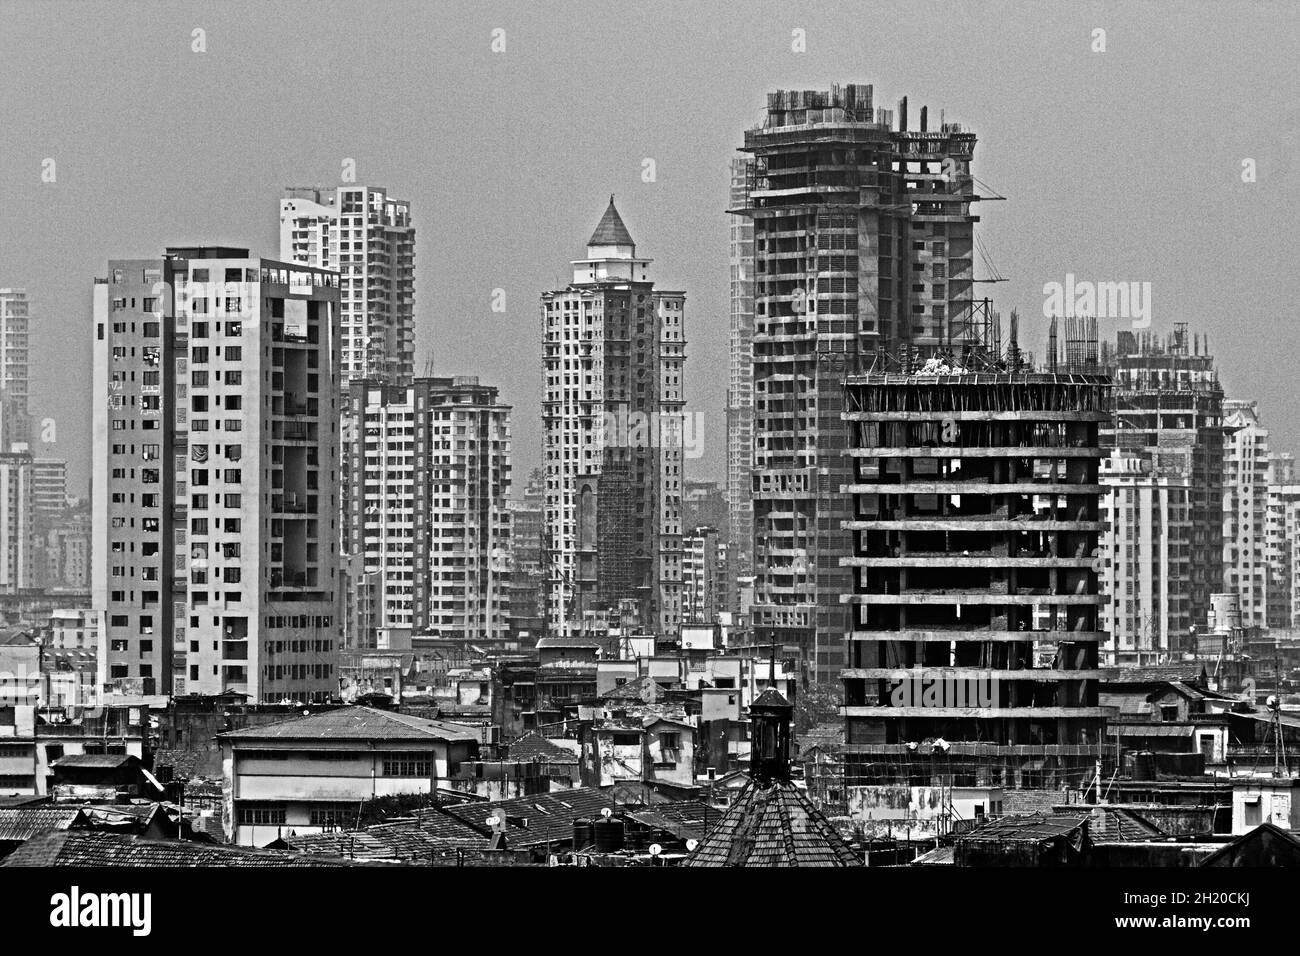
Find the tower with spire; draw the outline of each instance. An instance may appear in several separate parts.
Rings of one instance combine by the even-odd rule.
[[[546,544],[549,568],[547,630],[552,635],[570,635],[587,623],[618,611],[622,625],[638,624],[648,630],[674,632],[681,618],[681,491],[684,444],[684,292],[656,290],[649,271],[650,259],[637,256],[636,245],[612,197],[586,245],[586,257],[572,261],[572,280],[567,287],[542,294],[546,503]],[[637,621],[627,621],[626,609],[635,607]]]

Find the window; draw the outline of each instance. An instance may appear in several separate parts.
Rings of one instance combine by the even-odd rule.
[[[431,777],[433,772],[431,755],[422,753],[394,753],[385,755],[383,762],[383,775],[390,777]]]
[[[315,826],[338,827],[347,826],[356,820],[358,809],[357,805],[347,804],[320,804],[310,806],[310,824]]]
[[[284,808],[267,806],[243,805],[238,808],[238,822],[242,825],[283,825],[286,821],[286,813]]]

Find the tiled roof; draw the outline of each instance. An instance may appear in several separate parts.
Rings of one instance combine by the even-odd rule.
[[[507,845],[514,847],[527,846],[571,839],[573,820],[580,818],[597,819],[602,808],[614,808],[614,797],[611,788],[576,788],[498,801],[469,803],[444,808],[446,812],[476,828],[489,829],[485,819],[494,815],[526,820],[526,827],[512,826],[506,832]]]
[[[965,842],[1024,843],[1038,843],[1069,835],[1089,821],[1087,812],[1063,814],[1033,815],[1006,817],[991,821],[962,835],[960,839]]]
[[[609,205],[588,242],[588,246],[630,245],[634,245],[633,241],[614,204],[614,197],[611,195]]]
[[[480,737],[473,729],[464,725],[364,707],[346,707],[264,725],[222,733],[219,737],[240,741],[276,739],[291,740],[326,739],[345,740],[418,740],[477,741]]]
[[[55,806],[43,806],[0,808],[0,841],[16,842],[29,840],[35,836],[49,831],[64,830],[80,815],[79,807]]]
[[[1199,684],[1205,670],[1203,662],[1171,665],[1139,667],[1100,667],[1102,685],[1111,684],[1124,684],[1180,682]]]
[[[371,826],[361,831],[339,831],[287,837],[282,838],[289,848],[311,854],[320,854],[358,860],[393,860],[405,862],[427,862],[432,856],[461,848],[484,849],[488,846],[489,836],[434,808],[421,810],[415,818]]]
[[[778,692],[775,688],[769,687],[763,691],[760,695],[751,702],[750,707],[751,712],[756,707],[790,708],[792,706],[786,698]]]
[[[704,801],[688,799],[657,804],[646,807],[629,808],[625,810],[626,817],[645,827],[665,831],[680,839],[702,839],[707,831],[707,827],[721,820],[722,811],[712,808]]]
[[[1206,857],[1199,865],[1205,867],[1293,867],[1300,858],[1300,834],[1280,828],[1270,823],[1263,823]]]
[[[832,867],[862,865],[855,853],[825,817],[792,782],[782,780],[763,782],[752,780],[727,809],[719,822],[685,859],[681,865],[703,867]]]
[[[1089,835],[1095,841],[1123,841],[1146,840],[1156,837],[1166,836],[1165,831],[1134,809],[1122,806],[1099,806],[1092,809],[1089,824]]]
[[[97,867],[260,867],[343,866],[343,860],[328,860],[291,853],[177,841],[147,841],[128,835],[92,830],[67,830],[47,833],[30,839],[2,861],[0,867],[48,866]]]
[[[560,763],[578,763],[578,754],[556,744],[532,731],[509,744],[508,757],[512,760],[537,760]]]
[[[629,681],[612,689],[601,696],[602,701],[637,701],[643,703],[652,703],[664,699],[664,692],[655,680],[648,675],[644,675],[636,679]]]

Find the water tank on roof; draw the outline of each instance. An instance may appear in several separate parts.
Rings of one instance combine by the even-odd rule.
[[[595,842],[595,833],[592,820],[586,818],[574,819],[573,828],[573,848],[575,852],[586,850],[592,847]]]
[[[624,821],[620,818],[610,817],[605,819],[597,820],[594,825],[596,851],[602,853],[611,853],[621,851],[624,846]]]

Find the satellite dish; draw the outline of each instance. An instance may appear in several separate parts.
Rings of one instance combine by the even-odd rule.
[[[661,854],[662,850],[662,846],[658,843],[654,843],[649,846],[649,851],[652,856],[657,856]]]
[[[698,840],[692,838],[687,840],[685,844],[687,851],[694,851],[698,845]]]
[[[611,808],[606,807],[602,808],[600,812],[603,818],[607,820],[611,817],[613,812]]]

